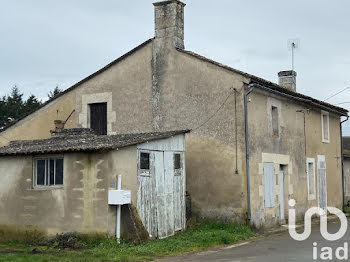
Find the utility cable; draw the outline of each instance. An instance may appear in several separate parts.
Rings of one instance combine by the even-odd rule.
[[[323,99],[324,102],[330,99],[343,92],[350,88],[350,86],[347,87],[336,93],[332,95],[324,100]]]
[[[231,92],[230,93],[226,98],[224,101],[218,108],[215,112],[214,114],[213,114],[206,120],[201,124],[198,126],[192,129],[192,130],[196,130],[200,128],[209,122],[224,106],[228,100],[236,91],[235,89],[231,88],[230,87]]]

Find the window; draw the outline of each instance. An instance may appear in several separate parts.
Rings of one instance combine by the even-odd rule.
[[[272,135],[278,137],[279,135],[279,129],[278,112],[278,108],[274,106],[271,107],[272,127]]]
[[[107,135],[107,103],[95,103],[93,104],[89,104],[90,110],[90,128],[94,130],[95,131],[97,135]]]
[[[150,153],[141,152],[140,155],[140,169],[147,170],[149,170],[150,166]]]
[[[308,199],[310,200],[314,200],[316,195],[315,192],[315,159],[313,158],[307,158],[307,164],[306,162],[307,168],[307,179],[308,185],[307,183],[308,189]]]
[[[49,157],[45,158],[35,158],[34,161],[35,168],[34,169],[34,186],[62,186],[63,184],[63,158],[61,157]]]
[[[329,143],[329,113],[325,111],[321,111],[321,119],[322,137],[322,142]]]
[[[174,169],[176,170],[181,169],[181,155],[179,153],[175,153],[174,156]]]

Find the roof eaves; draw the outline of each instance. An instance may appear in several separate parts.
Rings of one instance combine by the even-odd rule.
[[[332,109],[336,111],[341,115],[346,116],[348,112],[346,109],[332,105],[330,104],[316,99],[296,92],[291,91],[277,84],[272,82],[256,76],[239,70],[223,64],[198,54],[191,51],[186,50],[178,48],[177,49],[178,51],[192,56],[197,58],[201,60],[218,66],[228,70],[244,76],[251,79],[251,81],[265,86],[268,88],[275,89],[279,91],[287,94],[291,96],[299,97],[306,100],[309,100],[321,106],[326,107]]]
[[[69,92],[73,90],[82,84],[87,81],[106,70],[124,59],[136,51],[140,49],[148,44],[153,41],[154,38],[151,38],[142,43],[123,55],[116,59],[111,62],[102,68],[86,77],[57,95],[51,99],[50,99],[41,105],[41,106],[34,110],[29,112],[29,113],[13,122],[3,128],[0,132],[1,133],[17,124],[19,122],[23,120],[27,117],[34,113],[43,108],[47,105],[52,102]]]

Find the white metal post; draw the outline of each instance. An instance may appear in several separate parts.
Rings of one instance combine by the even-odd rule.
[[[117,205],[117,209],[116,226],[116,234],[117,242],[120,243],[120,228],[121,212],[121,205]],[[121,175],[118,175],[117,184],[117,190],[121,190]]]

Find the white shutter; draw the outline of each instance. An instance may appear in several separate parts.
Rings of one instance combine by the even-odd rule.
[[[265,207],[269,208],[270,207],[274,207],[275,205],[274,181],[274,163],[264,163],[264,195]]]

